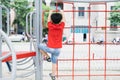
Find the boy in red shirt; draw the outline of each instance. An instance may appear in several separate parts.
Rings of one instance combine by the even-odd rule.
[[[63,12],[62,10],[58,12],[53,12],[55,11],[51,10],[48,17],[48,41],[47,45],[43,44],[39,44],[38,47],[39,48],[42,55],[45,56],[46,56],[46,60],[49,62],[52,61],[52,73],[49,74],[52,80],[57,80],[55,79],[56,71],[56,65],[58,57],[60,53],[60,49],[62,48],[62,38],[63,30],[65,25],[65,21],[64,17]],[[51,59],[49,56],[47,53],[50,53],[51,55]]]

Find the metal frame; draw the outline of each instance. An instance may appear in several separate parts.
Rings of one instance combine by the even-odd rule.
[[[7,14],[7,35],[9,35],[9,31],[10,31],[9,27],[10,27],[10,18],[9,18],[9,13],[10,13],[9,10],[6,6],[3,5],[0,5],[1,8],[6,10],[6,14]],[[1,24],[1,25],[3,25]],[[2,26],[1,27],[2,27]]]
[[[2,29],[2,8],[0,6],[0,29]],[[0,58],[2,55],[2,39],[1,38],[2,36],[0,34]],[[0,61],[0,77],[2,77],[2,61]]]
[[[35,4],[36,12],[35,10],[36,16],[36,27],[35,25],[36,29],[36,34],[37,40],[37,44],[40,44],[42,39],[42,0],[35,0]],[[41,54],[40,54],[38,49],[36,49],[37,53],[36,51],[36,63],[35,61],[36,66],[36,70],[35,74],[36,72],[35,77],[36,77],[35,80],[43,80],[43,67],[42,58]],[[86,3],[95,2],[116,2],[120,0],[53,0],[59,2],[59,1],[68,2],[88,2]],[[12,80],[16,79],[15,78],[15,74],[14,73],[12,74],[13,78]],[[0,45],[0,50],[1,50],[1,46]],[[0,43],[1,45],[1,41],[0,39]],[[17,66],[13,66],[14,68]],[[8,42],[10,41],[8,40],[7,40]],[[13,49],[12,52],[14,52]],[[1,25],[0,28],[1,30]],[[15,54],[14,57],[15,59]],[[14,70],[16,69],[11,69]],[[0,13],[1,15],[1,11]],[[0,21],[2,21],[1,19]],[[16,65],[15,63],[14,65]],[[1,54],[1,51],[0,52]]]
[[[12,48],[12,44],[8,38],[8,37],[5,32],[3,32],[0,28],[0,35],[3,36],[9,48],[11,53],[8,53],[7,55],[0,57],[0,61],[1,61],[6,58],[12,55],[12,61],[14,66],[12,68],[11,80],[15,80],[16,78],[16,54],[13,47]],[[2,78],[2,74],[0,77],[1,78]],[[1,65],[0,64],[0,66],[1,66]],[[1,71],[0,70],[0,72],[1,72]]]
[[[120,0],[55,0],[55,1],[57,1],[57,2],[85,2],[85,3],[90,3],[90,2],[116,2]],[[54,1],[54,0],[53,0]]]
[[[42,42],[42,0],[35,0],[35,10],[36,8],[35,12],[36,26],[35,24],[36,29],[35,27],[36,31],[35,29],[36,33],[36,37],[37,41],[36,40],[37,45],[36,46]],[[39,48],[36,48],[36,52],[35,61],[36,66],[36,70],[35,74],[36,72],[35,76],[35,80],[43,80],[43,67],[42,54],[41,55],[38,49]]]
[[[81,2],[86,3],[99,2],[118,2],[120,0],[51,0],[54,2],[68,2],[66,3],[75,2]],[[73,66],[72,73],[72,80],[74,80],[74,74],[75,76],[74,71],[74,61],[72,61],[72,65],[73,63],[72,68]],[[75,47],[74,49],[75,44],[73,44],[73,55],[72,60],[74,60],[74,53]],[[89,80],[90,80],[90,67],[89,69]],[[104,75],[105,78],[103,79],[106,79],[106,71],[104,73],[105,77]],[[88,53],[89,57],[89,61],[90,59],[90,52]],[[41,16],[42,12],[41,10],[39,17],[38,18]],[[38,6],[42,7],[42,3]],[[39,31],[40,30],[36,30],[38,34]],[[89,45],[89,52],[90,50],[90,43]],[[70,3],[73,5],[74,7],[74,3]],[[74,12],[73,14],[73,18],[74,20]],[[90,60],[89,62],[89,68],[90,66]],[[44,80],[42,78],[39,80]],[[38,9],[40,8],[35,9],[39,11]],[[73,20],[73,25],[74,25],[74,21]],[[106,65],[105,64],[105,68],[106,70]],[[37,40],[38,41],[39,41],[38,37]],[[88,10],[89,14],[91,13],[89,12]],[[41,77],[43,76],[41,75],[40,75]],[[41,17],[40,19],[42,20]],[[74,38],[73,41],[74,43]],[[38,23],[37,25],[39,25]],[[36,0],[36,2],[37,2],[37,1]],[[42,26],[42,23],[41,24]],[[40,27],[41,27],[41,26],[40,25]],[[73,35],[74,37],[74,34]],[[106,56],[106,55],[105,54],[105,56]],[[106,61],[105,62],[106,64]],[[41,66],[42,66],[42,65],[41,64]],[[58,68],[58,67],[57,66],[57,68]],[[57,71],[57,73],[58,73],[58,72]]]
[[[89,10],[88,11],[84,11],[84,12],[88,12],[88,21],[89,35],[88,34],[89,38],[89,42],[87,43],[76,43],[74,42],[75,36],[74,36],[75,34],[73,33],[73,45],[72,43],[73,49],[72,58],[70,59],[58,59],[58,61],[71,61],[72,65],[71,68],[72,66],[72,73],[69,75],[63,74],[58,76],[71,76],[72,78],[72,80],[75,80],[75,76],[87,76],[88,78],[88,80],[92,80],[91,77],[92,76],[103,76],[104,78],[104,80],[108,79],[107,78],[107,76],[119,76],[120,74],[112,74],[112,75],[108,73],[107,72],[107,60],[117,60],[115,59],[108,59],[107,56],[107,44],[109,43],[105,42],[107,41],[107,34],[106,36],[107,32],[105,28],[105,34],[104,38],[105,36],[105,40],[104,46],[105,44],[104,49],[105,49],[104,52],[104,59],[94,59],[94,53],[91,53],[90,49],[91,51],[91,44],[93,43],[90,43],[90,24],[91,26],[90,22],[91,22],[90,18],[91,18],[90,16],[91,12],[105,12],[105,26],[107,26],[107,21],[106,23],[107,16],[107,12],[109,12],[113,12],[109,10],[109,11],[107,10],[107,6],[106,3],[100,3],[101,1],[103,2],[111,2],[113,1],[114,2],[119,0],[113,0],[115,1],[111,0],[108,1],[108,0],[107,1],[105,0],[102,1],[103,0],[98,0],[94,1],[92,0],[88,1],[90,0],[86,0],[82,1],[84,0],[79,0],[78,2],[83,2],[81,1],[86,2],[84,1],[89,2],[87,1],[92,2],[94,3],[90,3],[89,6],[89,7],[92,5],[101,5],[101,4],[105,6],[105,10],[90,10],[90,7]],[[78,59],[77,60],[74,56],[76,55],[74,55],[75,51],[74,53],[75,47],[75,45],[83,45],[86,44],[88,45],[88,52],[89,50],[88,55],[88,59],[83,59],[85,58],[81,59],[82,58]],[[100,75],[96,74],[92,74],[91,71],[91,62],[93,59],[96,60],[104,60],[104,73],[102,74],[98,74]],[[87,75],[85,74],[75,74],[74,70],[75,66],[74,60],[75,61],[82,61],[84,60],[88,61],[88,67],[87,71],[88,69],[88,73]],[[73,15],[75,11],[76,13],[77,11],[73,9],[68,11],[67,10],[64,12],[73,12]],[[75,25],[74,24],[74,14],[73,16],[72,14],[73,20],[73,30]],[[68,2],[73,0],[64,0],[64,1],[68,1]],[[73,2],[77,2],[78,1],[76,0],[77,1],[74,0],[73,1]],[[71,3],[73,6],[74,8],[74,3]],[[58,67],[57,65],[57,70],[59,70]],[[93,55],[92,57],[91,59],[91,55]],[[120,11],[115,11],[118,12]],[[69,2],[68,4],[70,4]],[[66,29],[68,29],[67,27]],[[96,44],[95,42],[94,44]],[[58,72],[57,73],[58,75]]]
[[[9,10],[6,6],[2,5],[0,5],[0,29],[2,29],[2,9],[4,9],[8,12],[6,12],[7,16],[7,33],[9,36]],[[1,73],[0,71],[0,77],[2,77],[2,61],[0,61],[0,69]],[[2,49],[1,51],[2,45],[0,45],[0,57],[2,57]],[[1,40],[2,35],[0,35],[0,44],[2,44],[2,38]]]

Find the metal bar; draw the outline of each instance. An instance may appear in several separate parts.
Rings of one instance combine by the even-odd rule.
[[[79,59],[74,59],[74,61],[88,61],[89,59],[86,59],[83,58]],[[116,58],[108,58],[105,60],[110,61],[117,60],[115,61],[120,60],[120,58],[116,59],[118,58],[114,59]],[[72,59],[58,59],[58,61],[72,61]],[[103,61],[106,59],[102,58],[98,58],[96,59],[95,57],[94,61],[104,60]],[[91,59],[89,60],[93,61],[93,59]]]
[[[75,71],[74,73],[75,69],[75,61],[74,63],[75,55],[75,44],[73,44],[73,52],[72,57],[73,55],[72,60],[73,58],[72,63],[72,80],[76,80],[73,78],[75,78],[74,74],[75,76]],[[74,7],[75,7],[73,3],[72,2],[73,7],[72,8],[73,14],[72,12],[73,20],[73,42],[75,42],[75,35],[74,30],[75,32],[75,26],[74,28],[75,24],[75,20]]]
[[[1,40],[2,35],[0,33],[0,57],[2,57],[2,38]],[[2,29],[2,8],[0,6],[0,29]],[[2,61],[0,59],[0,79],[2,76]]]
[[[107,77],[106,78],[107,70],[107,60],[106,62],[107,54],[107,43],[106,45],[107,39],[107,28],[105,27],[105,36],[104,34],[105,41],[104,39],[105,43],[105,53],[104,58],[105,56],[104,65],[104,80],[108,80],[106,79]],[[105,26],[108,26],[107,25],[107,12],[105,12]],[[107,4],[105,4],[105,10],[107,10]]]
[[[5,9],[6,10],[7,18],[7,35],[9,35],[10,28],[10,24],[9,21],[10,23],[9,13],[10,13],[8,8],[6,6],[2,5],[0,5],[0,7]]]
[[[16,78],[16,54],[13,47],[12,48],[12,44],[9,40],[7,35],[0,29],[0,33],[4,38],[11,52],[12,56],[12,60],[13,64],[12,69],[11,80],[15,80]],[[3,59],[9,55],[10,53],[7,55],[2,57],[1,59]]]
[[[29,16],[31,12],[27,14],[26,17],[26,34],[28,34],[28,24],[29,26],[28,20]]]
[[[89,4],[89,8],[88,17],[88,27],[89,33],[88,34],[89,38],[88,51],[89,51],[88,54],[88,80],[91,80],[91,75],[90,77],[91,73],[91,60],[90,62],[91,56],[91,50],[90,52],[91,48],[90,45],[91,47],[90,40],[90,31],[91,19],[91,11],[90,13],[91,9],[90,11],[91,7],[90,9],[91,5],[92,4]]]
[[[33,34],[35,38],[35,36],[36,30],[35,32],[36,29],[35,24],[36,26],[35,14],[34,12],[33,17]],[[43,21],[44,21],[44,20],[43,19]]]
[[[106,76],[115,76],[113,77],[118,76],[119,78],[120,74],[106,74]],[[105,76],[102,74],[93,74],[89,75],[93,77],[94,75],[96,77],[97,76],[101,77],[99,76]],[[86,74],[80,74],[78,75],[74,75],[75,77],[78,76],[84,77],[82,76],[89,76]],[[70,74],[66,75],[68,74],[63,74],[58,76],[65,77],[63,76],[67,77],[66,76],[68,77],[73,75],[68,75]],[[97,77],[97,79],[98,79],[98,78]],[[86,80],[87,80],[87,79],[86,78]]]
[[[33,36],[33,16],[34,12],[31,12],[30,15],[30,36]],[[32,41],[33,43],[32,37],[30,37],[30,50],[32,50]]]
[[[87,3],[94,2],[116,2],[120,0],[56,0],[54,1],[61,2],[83,2]]]
[[[120,10],[74,10],[74,12],[120,12]],[[62,10],[65,12],[73,12],[73,10]],[[49,11],[45,11],[43,12],[47,12]],[[55,11],[56,13],[56,10]]]
[[[31,12],[30,15],[30,34],[32,37],[33,31],[32,33],[33,29],[32,31],[33,25],[33,16],[34,12]]]
[[[2,29],[2,7],[0,5],[0,29]]]
[[[39,42],[42,42],[42,0],[35,0],[35,6],[36,12],[35,10],[36,18],[36,27],[35,25],[36,29],[36,38],[37,42],[36,40],[37,44],[36,46],[41,43]],[[41,55],[38,48],[36,48],[36,54],[35,58],[36,70],[35,80],[43,80],[43,67],[42,54]]]
[[[9,62],[6,62],[7,66],[9,70],[10,73],[12,71],[11,66]]]

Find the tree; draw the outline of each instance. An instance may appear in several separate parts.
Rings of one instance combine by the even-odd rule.
[[[10,0],[0,0],[0,5],[2,5],[2,4],[9,8],[10,8]]]
[[[43,21],[42,19],[43,23],[42,21],[43,25],[44,29],[47,25],[47,21],[50,8],[51,7],[49,7],[44,4],[42,4],[43,14],[42,12],[43,16]]]
[[[13,23],[13,24],[17,24],[17,27],[20,28],[25,29],[26,23],[26,17],[27,13],[31,12],[31,10],[32,12],[34,8],[33,7],[29,7],[29,3],[28,0],[23,0],[17,1],[19,0],[14,0],[14,2],[15,3],[11,4],[11,9],[12,7],[15,11],[16,15],[16,17]]]
[[[7,25],[5,24],[7,24],[6,21],[7,20],[6,11],[4,8],[2,11],[2,28],[6,33],[7,29]],[[0,0],[0,5],[3,5],[7,7],[8,9],[10,7],[10,3],[9,5],[10,0]]]
[[[12,0],[0,0],[1,4],[2,4],[9,8],[10,9],[14,9],[16,14],[16,17],[13,23],[14,24],[12,25],[17,24],[17,28],[21,28],[25,29],[26,23],[25,19],[26,21],[26,17],[27,13],[31,12],[32,10],[33,12],[34,6],[33,7],[29,7],[29,3],[28,0],[15,0],[11,3],[10,1]],[[49,12],[45,12],[44,14],[43,12],[43,34],[47,33],[47,28],[46,30],[47,23],[47,19]],[[50,9],[50,7],[46,6],[43,2],[42,7],[43,11],[49,11]],[[4,23],[6,21],[6,17],[4,13],[3,16],[4,14],[3,21]]]
[[[111,12],[110,15],[109,19],[111,23],[111,26],[115,28],[110,28],[113,30],[117,30],[116,26],[117,27],[119,24],[120,26],[120,12],[116,12],[118,10],[120,10],[120,2],[117,2],[115,6],[112,7],[112,10],[116,11],[115,12]]]
[[[42,18],[43,30],[43,35],[44,37],[46,33],[47,35],[48,29],[46,28],[47,24],[47,21],[49,13],[49,10],[52,9],[44,4],[42,4],[43,13],[42,14]]]
[[[13,9],[14,9],[16,14],[16,17],[13,23],[14,24],[12,25],[17,24],[17,27],[20,28],[20,27],[24,29],[26,24],[25,21],[26,23],[25,19],[26,21],[25,17],[26,19],[26,14],[30,12],[31,10],[32,12],[34,8],[33,7],[29,7],[29,3],[28,0],[14,0],[12,3],[11,0],[0,0],[2,6],[3,5],[4,5],[10,9],[8,10]],[[5,25],[6,18],[5,13],[5,11],[3,11],[3,25]]]

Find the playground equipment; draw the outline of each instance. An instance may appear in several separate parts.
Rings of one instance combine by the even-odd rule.
[[[61,2],[88,2],[86,3],[95,2],[111,2],[120,1],[118,0],[56,0],[54,1]]]
[[[95,46],[90,43],[90,33],[89,36],[89,41],[86,43],[74,43],[74,39],[75,37],[73,32],[73,40],[71,56],[72,56],[71,58],[59,59],[58,58],[58,62],[57,71],[58,69],[57,75],[58,79],[60,77],[71,77],[65,80],[71,80],[69,79],[73,80],[77,80],[77,77],[79,80],[79,77],[86,77],[87,80],[92,80],[91,76],[92,77],[96,77],[102,76],[103,78],[103,80],[107,80],[107,76],[119,76],[120,74],[116,74],[112,73],[113,74],[108,74],[107,69],[107,62],[110,61],[119,61],[120,59],[118,58],[109,58],[107,55],[107,50],[108,46],[106,42],[104,43],[104,47],[98,47],[103,49],[102,56],[103,54],[102,58],[96,58],[96,56],[97,54],[91,52],[95,50],[91,48]],[[39,55],[39,51],[36,47],[35,50],[37,52],[28,51],[30,52],[14,52],[14,51],[11,45],[10,46],[10,52],[12,53],[7,56],[6,55],[4,61],[3,58],[0,57],[0,70],[1,72],[2,71],[1,64],[2,60],[3,62],[7,61],[12,60],[13,65],[12,70],[12,76],[11,80],[15,80],[17,76],[16,73],[16,59],[18,59],[32,57],[34,56],[35,62],[35,80],[43,80],[43,68],[42,57],[40,53]],[[42,39],[42,13],[41,15],[42,9],[42,0],[35,0],[35,17],[36,21],[35,24],[35,28],[36,34],[35,32],[36,40],[36,44],[40,44],[40,43]],[[92,61],[103,61],[103,73],[99,74],[91,73],[91,66],[93,65]],[[93,2],[97,3],[98,2],[100,4],[99,2],[102,2],[106,4],[106,2],[111,2],[118,1],[120,0],[61,0],[64,1],[66,3],[73,5],[74,8],[74,3],[72,2],[86,2],[88,3]],[[61,68],[59,63],[63,61],[64,62],[70,62],[70,66],[69,74],[64,74],[63,71],[61,76],[59,69]],[[83,74],[85,73],[75,73],[77,61],[82,62],[80,61],[84,61],[82,66],[85,66],[86,62],[87,64],[87,73]],[[80,45],[87,47],[84,45],[87,45],[88,50],[81,52],[82,53],[86,54],[86,56],[82,56],[81,58],[81,55],[76,58],[76,52],[75,54],[76,49],[76,45],[77,46]],[[11,44],[7,38],[7,37],[3,31],[1,29],[1,25],[0,28],[0,44],[2,44],[2,35],[8,44]],[[88,18],[88,28],[90,31],[90,13],[93,12],[100,12],[100,11],[90,10],[90,9],[84,12],[88,12],[89,17]],[[75,26],[74,17],[74,12],[78,12],[73,9],[72,10],[64,11],[65,12],[72,12],[73,20],[73,31],[74,29],[74,24]],[[103,12],[111,12],[106,10],[101,10],[102,13]],[[2,80],[3,79],[5,78],[2,78],[2,73],[0,72],[0,76]],[[0,45],[0,54],[1,52],[1,46],[3,45]],[[12,57],[8,57],[8,56],[12,54]],[[60,0],[56,0],[57,2],[62,1]],[[29,14],[27,14],[32,16],[32,13]],[[2,21],[2,20],[0,17],[0,21]],[[105,34],[107,33],[105,29]],[[106,39],[106,34],[105,36],[105,41]],[[83,47],[78,46],[81,48]],[[69,28],[64,28],[67,29]],[[67,67],[68,69],[68,64]],[[92,49],[92,51],[90,50]],[[1,53],[0,55],[1,57]],[[80,65],[79,67],[81,67]],[[79,70],[77,71],[79,72]],[[64,80],[66,79],[62,79]],[[0,16],[1,17],[1,14]],[[84,57],[86,58],[83,58]],[[96,65],[96,62],[95,63]]]
[[[7,18],[6,22],[7,24],[7,35],[9,35],[9,25],[10,27],[9,22],[10,22],[9,19],[10,21],[9,16],[9,10],[6,6],[2,5],[0,5],[0,13],[2,13],[2,9],[5,9],[6,10]],[[2,28],[2,22],[0,25]],[[2,20],[2,15],[1,18]]]
[[[12,78],[8,78],[10,79],[8,80],[14,80],[17,78],[16,71],[16,59],[26,58],[36,56],[35,59],[36,63],[35,61],[35,67],[36,67],[34,72],[36,73],[35,76],[36,78],[34,79],[38,80],[42,80],[39,78],[42,78],[42,73],[41,74],[42,66],[41,68],[42,64],[40,67],[40,63],[43,61],[41,59],[41,62],[40,62],[39,58],[40,60],[39,56],[40,57],[39,51],[36,49],[38,48],[34,48],[37,50],[37,52],[28,51],[26,52],[27,51],[23,52],[24,51],[16,52],[14,54],[13,50],[10,51],[10,53],[12,53],[13,56],[16,56],[12,58],[14,59],[11,58],[11,54],[8,54],[9,52],[3,52],[5,53],[1,54],[2,51],[1,50],[2,45],[0,45],[0,55],[4,57],[1,57],[0,58],[0,79],[7,79],[7,80],[9,79],[2,77],[2,69],[1,65],[2,67],[2,62],[10,61],[13,60],[12,63],[12,67],[13,65],[12,70]],[[38,11],[37,10],[35,11],[36,13],[35,19],[36,17],[38,21],[39,20],[38,22],[37,20],[36,24],[39,24],[34,27],[38,27],[36,29],[36,31],[39,30],[39,29],[40,19],[41,18],[39,12],[40,14],[39,10],[42,10],[40,8],[43,8],[39,6],[41,2],[42,5],[42,1],[35,1],[35,4],[36,8],[39,8]],[[2,30],[2,25],[0,27],[1,32],[0,30],[0,36],[1,34],[0,39],[0,44],[2,44],[2,39],[4,39],[6,42],[9,41],[8,37],[7,39],[5,34]],[[39,44],[40,43],[40,39],[38,39],[42,36],[39,35],[39,31],[37,33],[34,34],[37,34],[39,36],[37,40],[38,40],[37,43]],[[0,21],[2,21],[1,13],[2,15],[1,10],[3,9],[0,9],[0,18],[1,16]],[[11,48],[12,44],[11,46],[10,43],[8,43],[9,45],[8,46],[10,45],[10,50],[11,49],[14,49],[12,48]],[[42,28],[40,28],[41,30],[42,32]],[[4,56],[4,54],[5,55],[5,59]],[[39,75],[40,73],[41,75],[41,76]],[[0,23],[2,24],[2,22]],[[2,37],[3,35],[3,38]]]
[[[65,3],[63,4],[71,4],[72,6],[72,10],[64,10],[64,12],[72,12],[72,27],[73,31],[75,30],[75,17],[74,13],[77,12],[86,12],[88,14],[88,18],[87,22],[88,26],[88,41],[83,43],[80,42],[76,43],[75,40],[75,33],[74,31],[73,34],[73,41],[72,48],[70,46],[69,49],[70,50],[72,49],[72,52],[67,54],[66,57],[58,59],[58,67],[57,65],[58,73],[58,79],[61,79],[62,76],[64,80],[80,80],[78,79],[85,80],[94,80],[99,79],[94,77],[99,77],[100,80],[105,80],[109,79],[110,76],[119,76],[120,74],[120,73],[112,73],[114,72],[109,73],[109,70],[116,70],[116,66],[113,67],[110,67],[114,65],[113,64],[109,65],[112,61],[113,62],[118,64],[117,66],[119,66],[119,61],[119,57],[115,57],[111,57],[113,53],[112,51],[113,51],[119,56],[119,53],[120,51],[118,50],[119,44],[117,48],[116,46],[117,49],[116,49],[110,50],[115,47],[111,42],[107,42],[108,33],[107,29],[111,28],[107,26],[107,14],[108,12],[112,12],[111,10],[107,10],[107,2],[111,2],[120,1],[118,0],[61,0]],[[104,21],[106,23],[103,25],[105,29],[103,30],[102,34],[104,37],[104,41],[102,48],[101,46],[97,46],[100,48],[98,49],[97,48],[96,43],[91,43],[90,39],[91,35],[90,32],[91,28],[97,28],[94,26],[95,27],[90,27],[91,25],[91,16],[92,12],[102,12],[106,15],[100,15],[105,17]],[[75,4],[74,6],[74,2],[78,2],[89,3],[88,8],[88,10],[83,10],[85,11],[79,10],[74,10]],[[92,8],[90,7],[94,5],[101,5],[105,7],[104,10],[94,10],[90,9]],[[65,29],[70,29],[71,27],[65,27]],[[81,47],[89,48],[87,50],[83,50],[85,49]],[[103,71],[101,73],[97,72],[97,70]],[[120,12],[119,10],[118,10],[114,12]],[[65,69],[67,70],[62,72],[60,71],[65,70]],[[61,1],[59,0],[55,0],[59,2]],[[66,53],[64,51],[64,57]],[[83,69],[86,72],[82,72]],[[101,50],[97,52],[96,50]],[[68,57],[68,55],[70,56],[72,57]],[[102,28],[102,25],[101,27],[98,28]],[[62,64],[62,66],[59,65]],[[96,47],[96,49],[95,48],[93,47]],[[118,28],[120,28],[119,26]],[[116,52],[115,50],[117,50]],[[66,64],[67,62],[67,66]],[[68,65],[69,63],[69,67]],[[96,33],[97,35],[97,32]],[[101,64],[103,65],[100,65]]]
[[[10,53],[6,54],[7,55],[2,55],[2,57],[0,57],[0,61],[2,61],[10,56],[12,56],[11,59],[14,65],[12,68],[12,71],[11,78],[5,78],[8,79],[15,80],[16,76],[16,55],[14,50],[12,46],[10,45],[12,45],[7,36],[0,28],[0,36],[4,38],[6,40],[7,44],[8,45],[10,49]],[[2,64],[0,66],[1,70],[0,74],[1,72],[0,77],[3,77],[2,76]],[[1,79],[3,78],[0,78]]]

